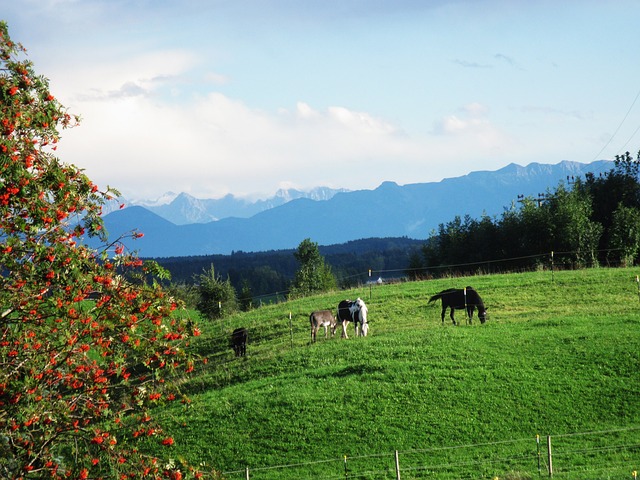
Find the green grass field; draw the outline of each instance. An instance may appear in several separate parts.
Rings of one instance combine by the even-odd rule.
[[[202,322],[203,335],[193,347],[210,361],[184,387],[192,399],[190,406],[174,405],[155,413],[176,432],[173,456],[221,470],[227,479],[245,479],[248,466],[251,479],[396,479],[396,450],[402,479],[439,479],[484,478],[521,479],[548,476],[547,435],[551,436],[554,479],[632,478],[632,472],[640,469],[640,298],[636,279],[639,269],[591,269],[587,270],[478,276],[366,287],[267,306],[215,322]],[[316,344],[310,344],[309,312],[325,308],[335,309],[339,300],[359,296],[368,303],[370,329],[368,338],[354,338],[352,324],[348,341],[338,336],[325,340],[321,331]],[[486,324],[466,325],[463,311],[457,311],[458,326],[440,322],[440,303],[427,305],[428,297],[444,288],[472,285],[482,296],[490,314]],[[228,345],[228,335],[237,326],[246,326],[250,333],[247,357],[236,359]]]

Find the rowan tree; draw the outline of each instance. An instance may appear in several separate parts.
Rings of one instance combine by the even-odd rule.
[[[143,263],[134,253],[126,251],[120,239],[109,243],[102,224],[101,206],[117,192],[108,188],[102,192],[78,167],[62,163],[55,155],[60,130],[78,123],[50,93],[48,79],[37,75],[22,46],[11,41],[6,22],[0,22],[0,419],[0,477],[9,479],[36,478],[67,479],[104,478],[184,478],[202,475],[191,468],[144,455],[137,447],[141,439],[171,448],[174,438],[152,419],[151,409],[162,402],[189,401],[178,392],[176,378],[193,370],[193,359],[188,353],[188,340],[199,332],[173,299],[149,276],[162,272],[153,264]],[[85,235],[99,235],[105,248],[91,249],[82,242]]]

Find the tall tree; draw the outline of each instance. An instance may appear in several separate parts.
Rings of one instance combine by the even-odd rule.
[[[197,281],[200,297],[197,308],[204,317],[211,319],[216,319],[237,311],[238,307],[236,291],[229,279],[225,280],[216,275],[213,263],[209,269],[199,275]]]
[[[587,173],[585,181],[574,184],[574,189],[578,188],[591,197],[592,211],[591,219],[603,226],[603,233],[600,244],[601,249],[610,248],[612,242],[611,233],[614,212],[621,206],[640,210],[640,186],[638,174],[640,155],[635,159],[628,153],[616,157],[613,170],[597,176]]]
[[[0,22],[0,269],[0,461],[0,478],[31,478],[155,478],[164,474],[177,478],[192,472],[140,454],[136,442],[146,436],[170,448],[174,438],[152,419],[151,408],[160,403],[182,398],[172,378],[193,368],[192,359],[184,352],[190,336],[199,332],[179,311],[179,306],[149,275],[163,272],[126,251],[116,239],[99,252],[82,245],[83,234],[96,235],[107,241],[100,215],[101,207],[114,191],[101,191],[77,167],[62,163],[55,155],[60,129],[73,125],[77,119],[69,114],[50,92],[47,80],[35,73],[32,63],[23,59],[25,49],[11,40],[6,22]]]
[[[250,284],[247,279],[243,279],[240,295],[238,300],[239,306],[242,311],[249,311],[253,306],[253,296]]]
[[[613,214],[612,223],[610,231],[610,242],[609,246],[612,250],[612,256],[619,258],[620,262],[623,266],[632,266],[640,251],[640,211],[636,208],[626,207],[620,204]]]
[[[583,193],[581,189],[577,187],[569,190],[560,185],[553,194],[549,196],[545,204],[550,211],[553,222],[552,234],[555,250],[560,251],[572,252],[574,259],[579,266],[594,266],[597,262],[597,250],[603,229],[602,225],[591,220],[592,208],[591,198]]]
[[[325,264],[325,259],[320,255],[318,244],[307,238],[300,243],[294,254],[295,259],[299,262],[300,268],[295,274],[293,284],[290,293],[292,297],[306,296],[312,294],[330,290],[336,288],[337,283],[330,266]]]

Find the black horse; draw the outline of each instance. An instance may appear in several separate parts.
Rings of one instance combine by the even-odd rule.
[[[466,309],[468,316],[468,322],[472,324],[472,319],[475,308],[478,307],[478,316],[482,324],[485,324],[487,312],[481,297],[472,287],[468,286],[463,289],[457,289],[453,288],[442,291],[430,297],[428,304],[441,298],[442,302],[442,311],[441,316],[443,325],[447,307],[450,308],[450,318],[455,326],[454,309]]]
[[[230,343],[235,353],[236,357],[245,356],[246,352],[246,346],[248,338],[248,333],[245,327],[241,327],[234,330],[231,336]]]

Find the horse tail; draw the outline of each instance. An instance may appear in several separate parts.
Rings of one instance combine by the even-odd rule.
[[[439,293],[434,295],[429,298],[428,303],[434,302],[442,297],[442,292]]]

